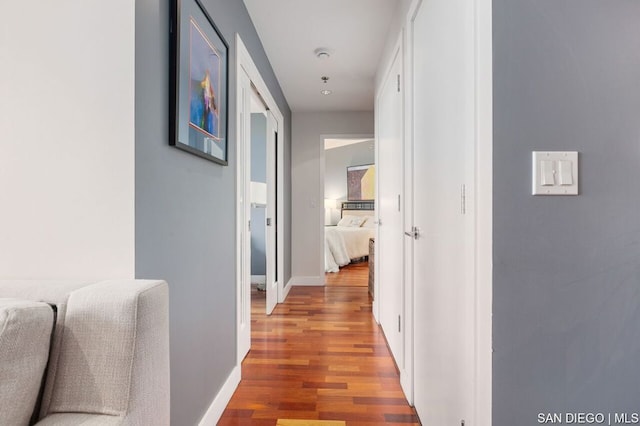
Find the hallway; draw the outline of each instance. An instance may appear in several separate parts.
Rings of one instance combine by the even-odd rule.
[[[223,425],[335,425],[358,426],[389,424],[415,425],[419,423],[414,411],[407,403],[400,387],[398,374],[382,333],[371,314],[371,300],[367,292],[366,281],[360,286],[353,286],[353,277],[343,273],[345,286],[335,282],[330,287],[293,287],[285,303],[279,305],[270,317],[264,316],[264,298],[256,292],[252,310],[252,348],[242,365],[242,380],[218,424]],[[334,422],[286,423],[285,419],[325,420]]]

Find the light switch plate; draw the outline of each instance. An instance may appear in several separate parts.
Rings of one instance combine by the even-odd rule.
[[[578,195],[578,151],[569,152],[551,151],[546,152],[534,151],[532,154],[532,195]],[[560,166],[562,161],[562,169]],[[570,168],[566,166],[570,164]]]

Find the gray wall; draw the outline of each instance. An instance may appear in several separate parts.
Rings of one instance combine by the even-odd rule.
[[[536,424],[537,412],[589,411],[594,412],[637,412],[640,371],[640,133],[640,2],[627,0],[493,0],[494,45],[494,207],[493,425]],[[531,197],[531,154],[532,150],[576,150],[580,152],[580,197]]]
[[[261,113],[251,113],[251,181],[266,183],[266,140],[267,132],[265,115]],[[251,275],[266,275],[266,208],[263,206],[256,207],[252,205],[251,214]]]
[[[267,136],[266,117],[263,113],[251,113],[251,181],[265,183],[267,182],[266,139]]]
[[[205,5],[230,46],[229,101],[229,166],[224,167],[168,146],[169,31],[169,1],[137,0],[136,5],[136,223],[136,278],[165,278],[170,284],[171,378],[171,423],[175,425],[196,425],[231,372],[236,362],[235,202],[236,150],[236,130],[235,32],[240,34],[285,117],[286,133],[285,173],[286,209],[290,209],[290,132],[291,114],[266,57],[243,2],[238,0],[204,0]],[[290,259],[290,220],[285,220],[285,259]],[[286,262],[284,274],[287,280],[290,275],[290,262]]]
[[[353,112],[348,110],[341,112],[294,112],[292,124],[293,135],[291,181],[291,194],[293,202],[292,215],[292,257],[294,281],[322,285],[324,281],[324,256],[323,252],[324,224],[323,180],[321,175],[322,159],[324,137],[360,137],[374,134],[374,111]]]

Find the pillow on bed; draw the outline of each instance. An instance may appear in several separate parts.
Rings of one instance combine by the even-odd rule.
[[[365,220],[361,227],[366,228],[375,228],[375,220],[374,216],[365,216]]]
[[[346,215],[342,217],[342,219],[338,222],[337,226],[348,227],[361,227],[365,221],[366,217],[362,216],[348,215]]]

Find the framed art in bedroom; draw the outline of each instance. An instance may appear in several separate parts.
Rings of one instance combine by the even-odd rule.
[[[365,165],[347,166],[347,199],[350,201],[370,201],[375,200],[375,164],[367,164]]]
[[[228,114],[228,45],[200,0],[172,0],[171,34],[170,95],[170,137],[169,144],[178,148],[222,165],[228,165],[228,143],[227,136]]]

